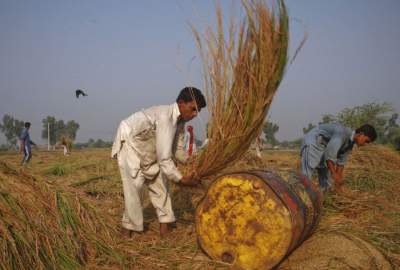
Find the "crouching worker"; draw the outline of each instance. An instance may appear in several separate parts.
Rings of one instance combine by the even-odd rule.
[[[135,113],[120,123],[112,149],[112,157],[117,159],[123,184],[124,200],[124,211],[122,221],[123,233],[130,236],[132,232],[143,232],[142,192],[144,184],[148,187],[150,200],[155,208],[160,224],[160,235],[163,236],[169,232],[169,223],[175,222],[168,185],[168,180],[185,185],[195,185],[199,182],[194,178],[195,172],[182,176],[173,160],[173,154],[178,160],[180,156],[186,156],[183,149],[184,124],[197,116],[201,109],[206,106],[205,99],[201,91],[193,87],[185,87],[179,94],[175,103],[168,105],[151,107]]]
[[[321,124],[311,130],[305,135],[301,148],[301,173],[311,179],[316,169],[318,174],[320,188],[324,191],[332,187],[331,177],[334,181],[335,189],[340,191],[343,184],[343,173],[345,162],[355,143],[359,147],[374,141],[377,137],[377,133],[373,126],[366,124],[353,131],[349,128],[337,123]]]

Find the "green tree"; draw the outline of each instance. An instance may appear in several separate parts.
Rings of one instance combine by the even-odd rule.
[[[75,140],[77,132],[80,126],[79,123],[75,122],[74,120],[69,120],[65,126],[65,132],[64,132],[67,137],[73,140]]]
[[[393,144],[397,150],[400,150],[400,127],[397,123],[398,117],[399,116],[397,113],[393,113],[391,117],[389,118],[384,134],[384,138],[383,142]]]
[[[21,132],[24,126],[24,121],[19,120],[12,117],[11,115],[5,114],[2,120],[2,124],[0,124],[0,130],[2,131],[6,138],[7,142],[10,146],[12,145],[16,145],[17,142]]]
[[[327,114],[323,115],[321,123],[320,121],[319,124],[323,124],[336,122],[337,121],[335,116],[331,114]]]
[[[398,115],[397,113],[393,113],[394,109],[390,104],[385,102],[379,103],[372,102],[360,106],[356,106],[352,108],[346,108],[335,115],[329,114],[324,115],[321,123],[339,122],[348,127],[355,129],[366,123],[373,125],[378,133],[377,143],[391,143],[393,144],[399,134],[399,127],[397,123]]]
[[[336,118],[338,119],[338,122],[342,123],[346,126],[353,128],[357,128],[366,123],[373,125],[377,131],[378,135],[378,142],[382,142],[384,139],[384,134],[389,118],[388,113],[393,112],[393,108],[387,103],[374,103],[374,102],[351,108],[346,108],[337,114]]]
[[[49,123],[50,131],[50,144],[54,145],[58,141],[60,141],[63,136],[65,136],[73,140],[76,138],[76,134],[78,129],[79,129],[79,124],[73,120],[69,121],[68,121],[66,125],[63,120],[56,120],[56,118],[52,116],[47,116],[46,118],[42,120],[43,125],[42,136],[43,140],[48,138],[48,125]]]
[[[303,134],[305,134],[315,127],[317,126],[311,123],[309,123],[307,127],[303,127]]]
[[[59,142],[64,135],[65,137],[65,128],[66,126],[63,120],[57,120],[55,123],[54,127],[55,131],[55,138],[56,142]]]
[[[91,138],[90,137],[87,143],[88,148],[89,147],[93,147],[93,146],[95,142],[95,140]]]
[[[103,141],[102,139],[98,139],[95,143],[91,144],[94,146],[92,147],[98,148],[102,148],[111,147],[112,145],[112,143],[110,142]]]
[[[395,127],[399,127],[399,124],[398,126],[397,122],[399,115],[398,113],[393,113],[389,120],[388,121],[388,128]]]
[[[278,132],[279,128],[280,127],[276,124],[272,122],[267,121],[264,123],[263,130],[265,137],[265,141],[266,143],[270,143],[271,145],[275,145],[279,143],[275,137],[276,132]]]
[[[400,150],[400,127],[394,127],[390,128],[385,136],[385,140],[384,143],[386,143],[393,144],[397,150]]]

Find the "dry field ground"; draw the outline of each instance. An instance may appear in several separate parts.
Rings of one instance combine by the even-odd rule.
[[[109,158],[109,148],[77,151],[66,157],[60,152],[34,151],[31,163],[25,168],[20,167],[21,154],[4,152],[0,154],[0,235],[2,263],[0,269],[19,268],[30,265],[34,268],[48,268],[79,269],[82,265],[90,269],[231,269],[229,265],[209,260],[197,245],[193,219],[196,204],[200,193],[198,189],[181,187],[171,183],[173,203],[178,221],[175,230],[165,239],[159,239],[158,225],[154,210],[145,198],[145,223],[149,225],[147,231],[130,239],[123,238],[119,232],[123,204],[122,187],[116,161]],[[354,150],[345,172],[345,190],[340,195],[332,192],[325,195],[322,217],[316,233],[282,263],[277,269],[400,269],[400,154],[386,147],[377,145]],[[241,170],[257,167],[276,171],[280,173],[297,169],[299,161],[298,151],[264,151],[262,161],[249,153],[232,170]],[[56,234],[66,238],[62,241],[57,240]],[[47,266],[44,261],[52,262]]]

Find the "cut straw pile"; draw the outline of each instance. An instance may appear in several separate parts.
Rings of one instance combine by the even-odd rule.
[[[4,162],[0,161],[0,269],[77,269],[94,264],[98,267],[110,265],[122,265],[123,257],[112,247],[115,245],[111,230],[97,216],[96,211],[89,206],[86,202],[71,193],[53,190],[45,182],[40,181],[29,175],[14,169]]]
[[[287,61],[288,41],[288,16],[284,1],[278,0],[274,9],[268,7],[266,1],[260,0],[242,1],[245,14],[244,20],[238,23],[232,18],[228,31],[228,38],[226,39],[224,32],[223,16],[220,8],[217,8],[217,16],[218,22],[216,31],[208,30],[204,41],[198,32],[193,28],[203,63],[204,75],[210,119],[208,125],[208,147],[197,156],[191,166],[200,178],[209,177],[239,159],[248,149],[252,141],[259,135],[267,113],[279,85],[283,77]]]
[[[372,145],[364,148],[354,150],[346,167],[345,176],[345,190],[340,194],[332,194],[325,199],[324,206],[324,215],[321,228],[325,230],[344,232],[350,233],[361,237],[380,249],[386,256],[392,264],[394,269],[400,268],[400,200],[399,196],[400,188],[400,155],[390,148],[380,145]]]

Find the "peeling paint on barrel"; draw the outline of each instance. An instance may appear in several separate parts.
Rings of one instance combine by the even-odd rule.
[[[244,269],[270,269],[278,263],[304,240],[312,230],[311,226],[316,226],[313,215],[309,215],[309,201],[305,204],[302,200],[303,194],[298,196],[298,190],[311,192],[308,190],[295,189],[277,175],[268,171],[248,171],[221,176],[210,186],[205,197],[196,210],[196,227],[199,243],[203,250],[212,258],[233,264],[237,267]],[[315,200],[315,196],[310,196],[306,198]],[[316,202],[313,206],[321,202]]]

